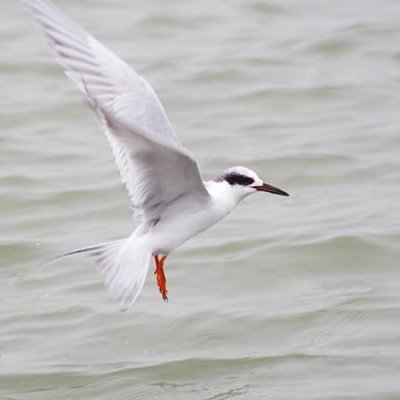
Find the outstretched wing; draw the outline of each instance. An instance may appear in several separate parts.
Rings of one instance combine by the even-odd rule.
[[[134,207],[147,219],[151,219],[160,214],[168,203],[183,196],[191,196],[194,200],[208,197],[208,193],[202,182],[196,162],[180,143],[157,96],[148,82],[131,68],[126,63],[80,27],[65,14],[47,0],[22,0],[23,4],[44,30],[50,46],[56,53],[58,62],[65,68],[67,74],[87,97],[88,101],[96,110],[104,126],[106,135],[112,148],[116,162],[129,193]]]

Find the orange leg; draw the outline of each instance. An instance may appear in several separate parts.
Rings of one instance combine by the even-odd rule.
[[[156,267],[154,274],[156,275],[156,279],[159,289],[160,292],[164,301],[168,301],[167,280],[163,269],[165,261],[167,257],[163,256],[159,257],[157,254],[154,258],[155,259]]]

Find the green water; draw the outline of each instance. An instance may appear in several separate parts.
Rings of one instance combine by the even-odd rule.
[[[169,257],[167,267],[170,303],[163,303],[151,274],[140,297],[130,311],[122,314],[106,293],[94,266],[85,259],[69,259],[42,270],[42,261],[77,247],[127,236],[133,228],[129,201],[103,133],[79,94],[55,63],[39,31],[15,1],[3,0],[1,17],[0,176],[0,400],[135,399],[225,400],[230,399],[316,400],[363,399],[395,400],[400,398],[400,94],[400,2],[392,0],[352,1],[283,0],[279,1],[233,0],[229,2],[161,0],[63,0],[56,3],[148,78],[160,97],[183,144],[197,157],[205,180],[231,165],[247,165],[270,183],[290,192],[290,198],[259,194],[246,199],[226,220],[189,242]]]

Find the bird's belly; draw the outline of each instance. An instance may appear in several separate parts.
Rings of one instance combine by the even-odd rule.
[[[153,245],[153,255],[159,254],[166,255],[170,253],[189,239],[195,236],[213,225],[227,214],[226,213],[222,213],[218,210],[210,209],[205,210],[197,210],[190,212],[183,212],[179,214],[175,214],[174,218],[169,218],[161,219],[159,223],[152,229],[151,233]]]

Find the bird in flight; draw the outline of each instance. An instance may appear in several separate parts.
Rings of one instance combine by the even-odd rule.
[[[127,238],[79,249],[62,255],[84,254],[93,258],[111,296],[119,302],[121,310],[125,310],[136,300],[142,289],[153,257],[154,258],[156,282],[163,299],[168,300],[167,283],[164,270],[164,264],[169,254],[189,239],[210,227],[229,214],[238,203],[249,195],[258,192],[267,192],[288,197],[286,192],[264,182],[250,169],[238,166],[227,169],[208,182],[202,182],[196,161],[179,141],[157,96],[148,82],[118,57],[48,0],[22,0],[23,5],[43,29],[49,44],[68,77],[76,84],[100,119],[106,136],[111,146],[116,163],[130,196],[135,214],[141,219],[141,225]]]

